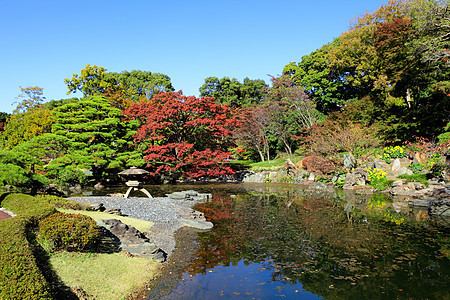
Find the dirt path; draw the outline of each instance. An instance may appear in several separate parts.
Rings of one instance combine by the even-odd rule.
[[[11,217],[12,216],[8,214],[1,210],[0,211],[0,221]]]

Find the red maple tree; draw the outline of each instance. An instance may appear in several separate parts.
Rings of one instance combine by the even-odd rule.
[[[140,125],[134,137],[135,142],[147,144],[145,159],[151,175],[161,176],[172,181],[182,177],[196,178],[203,177],[216,177],[234,173],[232,169],[224,164],[224,160],[232,155],[226,150],[233,145],[232,136],[232,129],[238,125],[237,119],[230,117],[229,106],[215,103],[214,98],[207,97],[199,98],[192,96],[187,97],[180,92],[171,92],[159,93],[151,100],[134,104],[124,111],[127,120],[140,120]]]

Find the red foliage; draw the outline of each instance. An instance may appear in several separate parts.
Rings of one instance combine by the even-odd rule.
[[[224,220],[233,218],[234,203],[232,198],[218,197],[213,197],[212,201],[202,204],[197,205],[195,208],[203,212],[208,222],[209,221],[216,222],[220,221],[224,221]]]
[[[380,59],[380,63],[387,75],[393,78],[389,79],[396,81],[400,79],[403,72],[405,72],[405,68],[412,62],[408,58],[408,48],[405,46],[410,39],[412,35],[413,26],[411,20],[401,19],[396,19],[390,23],[384,22],[379,25],[373,35],[375,48]]]
[[[324,174],[328,174],[332,173],[337,170],[335,163],[332,161],[326,158],[319,156],[306,156],[302,161],[302,167],[309,171],[319,171]]]
[[[154,98],[147,102],[136,103],[124,111],[127,120],[139,120],[141,124],[135,135],[135,141],[147,145],[146,155],[144,159],[148,162],[147,166],[152,168],[150,175],[167,175],[176,178],[180,176],[195,178],[202,177],[216,177],[234,173],[231,168],[223,165],[223,161],[232,155],[227,150],[232,145],[231,130],[239,124],[234,118],[229,117],[229,106],[216,104],[213,98],[206,97],[198,98],[193,96],[185,97],[181,92],[173,92],[159,93]]]

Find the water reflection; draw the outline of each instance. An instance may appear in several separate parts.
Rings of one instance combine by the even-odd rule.
[[[215,230],[205,233],[198,233],[194,240],[180,238],[176,252],[166,269],[172,283],[163,280],[153,286],[148,298],[159,298],[161,290],[172,291],[161,299],[203,299],[230,298],[263,299],[278,297],[315,299],[319,298],[332,299],[404,299],[448,299],[450,264],[443,252],[448,250],[449,234],[414,222],[413,217],[401,213],[400,207],[383,195],[345,195],[329,191],[306,190],[293,185],[289,187],[281,186],[262,185],[258,188],[238,186],[219,189],[204,187],[203,192],[214,192],[214,201],[197,206],[215,225]]]

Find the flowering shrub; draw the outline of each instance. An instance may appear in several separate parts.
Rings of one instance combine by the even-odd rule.
[[[437,177],[441,177],[444,170],[445,170],[446,166],[445,162],[441,160],[441,156],[449,151],[450,143],[442,143],[438,144],[430,141],[426,138],[416,137],[416,142],[407,142],[407,147],[412,151],[418,152],[426,154],[426,158],[423,164],[423,168],[429,171],[433,176]]]
[[[281,182],[292,183],[296,181],[294,177],[291,175],[284,175],[279,177],[278,176],[277,181]]]
[[[442,173],[445,169],[445,163],[442,162],[439,154],[438,153],[434,153],[428,159],[426,163],[426,167],[429,171],[430,169],[431,174],[436,177],[441,177],[442,175]]]
[[[371,186],[376,189],[383,190],[390,187],[392,181],[387,179],[386,174],[387,176],[387,173],[380,169],[376,168],[372,170],[368,169],[367,169],[369,173],[369,177],[368,179]]]
[[[380,169],[376,168],[372,169],[374,170],[367,169],[369,172],[369,181],[372,182],[381,180],[386,177],[387,173]]]
[[[388,146],[390,147],[385,147],[383,150],[383,155],[382,159],[387,163],[391,163],[391,159],[394,158],[400,158],[405,157],[407,156],[407,152],[406,152],[404,147],[400,146]]]
[[[345,184],[346,172],[342,171],[336,171],[332,179],[333,184],[338,187],[343,187]]]

